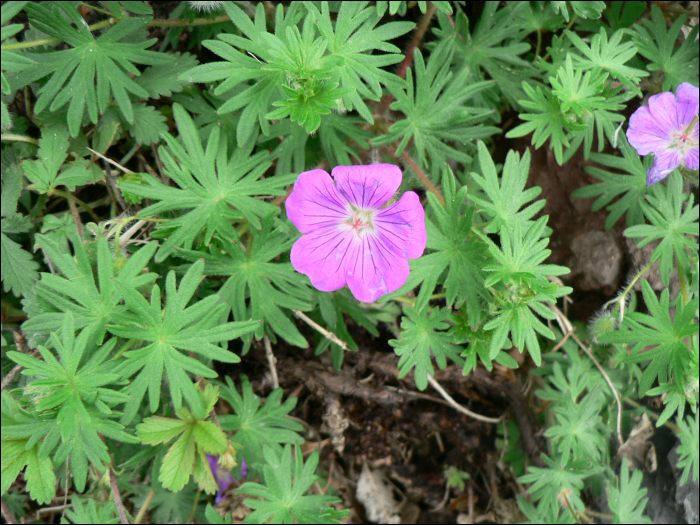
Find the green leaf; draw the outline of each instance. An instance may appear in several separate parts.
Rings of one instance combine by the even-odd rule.
[[[545,433],[547,437],[552,438],[557,447],[560,457],[560,466],[566,466],[571,455],[575,459],[588,459],[592,461],[600,461],[601,455],[607,448],[607,443],[604,437],[604,428],[600,412],[604,403],[604,398],[599,389],[589,392],[578,404],[570,396],[566,396],[563,403],[553,408],[558,423],[549,427]]]
[[[623,133],[616,137],[621,143],[619,147],[623,157],[605,154],[591,154],[591,160],[605,166],[619,170],[625,173],[616,173],[593,166],[586,166],[584,171],[603,182],[577,189],[571,195],[576,198],[590,198],[599,196],[592,206],[592,211],[597,211],[607,205],[606,209],[611,212],[606,219],[605,228],[610,229],[626,212],[626,223],[628,227],[643,223],[642,198],[647,190],[646,176],[647,170],[644,166],[637,151],[629,145]],[[620,195],[619,199],[613,200]]]
[[[530,100],[519,99],[521,106],[531,112],[519,114],[520,119],[528,121],[505,133],[507,138],[515,138],[524,136],[533,132],[532,143],[537,150],[550,138],[550,148],[554,153],[557,164],[563,164],[563,146],[569,147],[569,130],[583,130],[586,126],[582,124],[568,122],[562,110],[560,100],[554,96],[549,88],[538,86],[534,89],[524,82],[523,89]]]
[[[576,48],[584,55],[572,54],[576,66],[584,71],[591,69],[607,71],[614,78],[618,80],[637,94],[641,96],[641,91],[638,86],[643,77],[649,76],[649,72],[625,65],[630,60],[637,55],[637,47],[630,41],[620,42],[627,31],[621,29],[612,34],[609,38],[605,29],[601,29],[599,33],[590,37],[590,47],[575,33],[567,29],[566,34]]]
[[[483,176],[476,173],[470,173],[471,177],[477,181],[488,197],[487,200],[471,193],[468,198],[476,203],[481,211],[485,212],[490,218],[490,223],[483,229],[487,233],[497,233],[505,226],[513,226],[515,222],[530,223],[533,216],[537,214],[545,205],[545,200],[539,200],[520,210],[524,206],[538,196],[541,192],[541,188],[537,186],[525,190],[530,166],[530,155],[529,150],[521,157],[512,150],[508,152],[500,182],[498,177],[495,165],[484,143],[478,141],[479,162]]]
[[[158,99],[162,97],[170,97],[175,93],[181,93],[185,87],[192,83],[184,78],[184,73],[197,66],[198,62],[196,57],[188,53],[182,53],[176,52],[171,55],[175,58],[174,62],[161,65],[156,65],[147,68],[133,81],[148,92],[148,97],[152,99]]]
[[[238,235],[229,220],[240,217],[231,207],[241,212],[255,229],[261,227],[259,218],[279,209],[273,205],[255,198],[254,195],[284,195],[283,188],[295,180],[296,175],[259,180],[271,164],[265,161],[269,154],[264,151],[248,157],[253,145],[252,141],[247,148],[239,148],[228,158],[226,140],[220,141],[219,128],[214,128],[210,135],[205,152],[202,146],[197,129],[192,119],[180,104],[173,104],[173,111],[183,145],[168,133],[162,133],[170,149],[161,148],[160,153],[165,172],[180,188],[167,186],[153,176],[142,174],[146,184],[122,181],[121,188],[131,194],[158,201],[140,211],[140,217],[148,217],[174,210],[186,210],[183,214],[161,226],[170,232],[167,241],[160,247],[156,256],[156,262],[160,262],[170,255],[176,246],[190,248],[196,237],[204,230],[203,245],[208,245],[215,233],[223,239],[237,239]]]
[[[163,312],[160,287],[156,284],[152,290],[149,303],[142,295],[126,282],[116,278],[112,281],[124,300],[128,311],[115,316],[117,323],[106,326],[110,332],[123,338],[140,340],[150,343],[142,348],[124,352],[126,360],[117,367],[116,372],[126,379],[139,372],[126,389],[132,399],[127,403],[122,421],[126,424],[134,418],[147,389],[149,393],[150,410],[155,413],[161,402],[161,384],[164,374],[168,378],[170,398],[176,410],[181,409],[183,395],[196,416],[201,419],[205,417],[205,407],[188,373],[211,378],[217,375],[212,369],[181,351],[191,351],[204,357],[230,363],[240,362],[240,358],[232,352],[213,344],[234,339],[252,331],[259,325],[257,321],[219,323],[220,314],[225,305],[215,306],[219,299],[217,295],[211,295],[187,307],[203,275],[204,261],[200,260],[191,266],[181,280],[179,288],[176,287],[175,271],[170,271],[167,277],[165,289],[167,304]]]
[[[652,5],[651,14],[651,19],[643,19],[640,24],[635,24],[633,36],[634,42],[640,55],[651,61],[647,66],[648,71],[660,71],[664,72],[662,91],[672,91],[682,83],[687,82],[697,86],[698,81],[699,61],[696,39],[698,32],[697,26],[693,27],[689,34],[685,36],[680,32],[687,19],[685,14],[677,17],[671,27],[667,29],[667,23],[663,13],[657,5]],[[680,47],[675,44],[678,38],[684,40]]]
[[[331,169],[337,165],[346,166],[353,165],[352,156],[357,164],[361,162],[360,151],[352,146],[353,143],[365,150],[369,149],[368,139],[372,139],[373,134],[359,127],[362,121],[358,118],[346,115],[342,116],[334,113],[322,116],[319,132],[319,137],[323,151]],[[294,172],[303,171],[295,169]]]
[[[264,471],[266,485],[252,482],[245,482],[236,492],[254,496],[258,499],[245,499],[243,503],[255,510],[245,518],[244,523],[265,523],[269,520],[273,523],[319,523],[330,524],[341,523],[338,518],[345,517],[349,511],[338,511],[330,505],[340,502],[339,498],[327,495],[304,495],[318,478],[314,473],[318,464],[319,458],[318,452],[312,452],[305,464],[301,450],[297,445],[295,449],[295,460],[292,459],[292,448],[287,444],[283,451],[267,446],[263,450],[265,460]]]
[[[95,499],[88,499],[84,505],[82,497],[74,493],[71,498],[72,508],[67,508],[65,513],[67,517],[73,523],[120,523],[120,518],[114,501],[109,501],[99,504],[96,503]]]
[[[425,255],[419,259],[410,261],[411,274],[405,285],[395,292],[384,296],[384,300],[400,296],[423,281],[415,306],[417,312],[425,307],[439,280],[442,273],[447,269],[447,275],[443,284],[446,294],[447,304],[459,306],[465,302],[472,329],[478,326],[481,314],[480,297],[487,297],[487,293],[483,286],[484,274],[482,268],[486,261],[487,245],[471,233],[474,214],[474,206],[467,208],[466,212],[462,212],[462,204],[467,194],[467,187],[463,186],[456,192],[454,175],[448,167],[443,172],[443,189],[445,200],[444,208],[432,194],[428,194],[430,208],[434,211],[438,226],[426,216],[427,247],[435,252]]]
[[[428,383],[428,374],[434,377],[434,370],[431,359],[431,353],[433,354],[439,367],[443,370],[447,365],[446,357],[461,365],[462,361],[459,355],[460,347],[453,344],[454,338],[442,330],[449,328],[447,321],[450,315],[450,308],[436,309],[429,315],[427,308],[417,313],[413,307],[405,307],[401,323],[401,340],[390,340],[389,344],[395,348],[395,352],[400,358],[398,365],[400,379],[404,377],[415,367],[415,382],[419,390],[424,390]]]
[[[647,492],[647,488],[641,488],[642,478],[642,471],[635,470],[630,481],[629,472],[628,459],[624,456],[620,469],[619,488],[614,486],[610,481],[607,481],[607,486],[609,505],[615,516],[613,520],[613,524],[640,523],[652,523],[652,520],[644,514],[645,509],[648,498],[644,498]]]
[[[16,296],[27,293],[34,285],[38,277],[37,270],[39,266],[33,259],[31,254],[26,251],[18,244],[9,238],[5,233],[6,230],[9,226],[8,219],[2,218],[2,233],[0,233],[0,241],[2,265],[0,265],[1,278],[5,292],[11,291]]]
[[[30,412],[21,408],[17,402],[7,391],[2,391],[2,491],[3,497],[24,467],[28,465],[25,475],[27,486],[32,498],[40,504],[50,501],[55,495],[56,482],[52,460],[44,454],[38,454],[42,445],[38,441],[54,427],[53,422],[42,420],[34,410]]]
[[[91,335],[98,344],[102,342],[106,330],[105,325],[116,320],[115,316],[124,311],[124,307],[120,304],[123,298],[121,294],[115,287],[112,278],[118,275],[123,285],[133,290],[155,280],[158,275],[142,271],[151,260],[158,243],[152,242],[140,249],[125,262],[113,256],[108,241],[103,236],[89,247],[96,252],[97,270],[95,275],[85,246],[73,230],[66,234],[73,244],[74,256],[64,251],[56,237],[36,234],[36,243],[63,275],[42,273],[36,289],[37,313],[32,313],[22,327],[29,333],[41,332],[48,333],[61,330],[67,313],[72,312],[76,329],[84,330]]]
[[[145,419],[136,426],[137,434],[144,444],[157,444],[169,441],[179,434],[183,435],[170,447],[163,460],[158,479],[164,487],[175,492],[182,490],[189,480],[189,476],[194,473],[201,489],[210,494],[216,493],[217,487],[205,454],[222,454],[228,449],[228,440],[222,429],[212,422],[204,420],[210,413],[219,396],[219,388],[208,383],[203,391],[196,392],[200,402],[204,407],[204,418],[198,417],[185,407],[176,410],[177,419],[154,416]]]
[[[681,430],[680,437],[681,443],[677,451],[680,459],[678,463],[678,468],[683,468],[683,472],[681,478],[681,484],[685,484],[688,479],[692,468],[692,479],[697,483],[700,471],[700,427],[699,423],[700,413],[696,413],[694,419],[689,415],[685,421],[679,419],[678,424]]]
[[[692,193],[687,194],[683,193],[683,182],[679,172],[675,171],[669,178],[667,186],[660,184],[653,185],[650,189],[645,201],[640,203],[645,216],[652,224],[645,224],[633,226],[624,231],[625,236],[635,238],[643,237],[642,241],[637,244],[640,249],[654,240],[662,239],[651,255],[651,263],[660,259],[659,268],[661,281],[665,286],[669,285],[670,274],[673,268],[673,257],[675,253],[676,265],[687,275],[691,268],[686,246],[697,252],[699,245],[691,238],[698,233],[698,219],[700,212],[700,207],[694,204],[694,197]]]
[[[272,224],[271,215],[263,219],[263,229],[259,231],[252,230],[253,241],[248,253],[243,252],[239,246],[223,239],[219,243],[221,247],[214,249],[208,254],[196,251],[182,250],[177,252],[191,261],[202,259],[206,262],[204,272],[209,275],[230,276],[226,282],[219,290],[221,301],[226,304],[223,311],[226,316],[232,309],[235,321],[254,319],[265,322],[278,334],[290,343],[303,348],[308,347],[308,343],[282,309],[311,310],[312,293],[307,284],[308,280],[293,269],[291,263],[275,263],[270,261],[290,249],[296,238],[287,233],[271,230]],[[262,338],[264,326],[261,322],[256,331],[256,337]]]
[[[602,335],[599,339],[604,343],[609,343],[633,345],[628,357],[624,357],[624,361],[631,363],[649,362],[639,381],[639,396],[646,395],[655,379],[658,379],[660,384],[666,383],[672,376],[674,382],[685,388],[686,375],[691,371],[689,366],[692,362],[691,351],[683,340],[688,336],[697,333],[697,324],[693,323],[694,310],[698,308],[699,297],[695,297],[686,305],[678,302],[675,317],[671,320],[668,288],[664,289],[659,300],[645,278],[642,282],[642,291],[646,305],[651,315],[635,312],[626,314],[619,330]]]
[[[448,145],[449,141],[465,144],[479,138],[485,138],[499,132],[498,128],[481,124],[492,111],[464,104],[481,92],[494,86],[493,82],[486,81],[473,83],[466,81],[470,70],[462,69],[456,76],[448,70],[453,52],[453,41],[444,39],[431,53],[427,68],[420,50],[416,49],[414,60],[415,74],[407,73],[408,86],[406,91],[393,86],[388,87],[397,100],[390,106],[407,117],[392,124],[389,133],[371,140],[373,146],[389,144],[401,139],[395,153],[399,156],[413,139],[419,162],[422,166],[428,166],[426,151],[433,166],[444,166],[449,159],[467,163],[471,161],[470,155]]]
[[[11,95],[12,89],[5,75],[5,71],[19,72],[30,68],[35,65],[34,61],[24,56],[20,53],[15,53],[8,50],[1,50],[0,57],[2,65],[2,72],[0,72],[1,90],[4,95]],[[3,43],[19,32],[24,29],[24,24],[13,24],[5,26],[7,22],[23,9],[27,2],[13,1],[9,1],[2,4],[2,31],[0,38]],[[1,125],[3,130],[10,129],[13,127],[11,117],[4,99],[1,103]]]
[[[485,271],[492,272],[485,282],[485,286],[494,287],[496,311],[484,327],[485,330],[495,330],[492,340],[491,353],[494,357],[502,347],[510,331],[513,344],[521,350],[526,346],[536,365],[541,363],[540,349],[537,333],[550,339],[555,339],[555,334],[536,317],[535,313],[547,319],[556,319],[555,314],[542,303],[556,303],[556,299],[571,292],[571,287],[560,287],[546,278],[550,276],[570,273],[567,267],[539,264],[550,255],[551,251],[546,249],[549,239],[542,238],[548,217],[544,216],[528,226],[519,221],[508,227],[503,228],[500,233],[501,248],[488,239],[490,252],[498,263],[484,267]]]
[[[335,64],[331,78],[343,88],[348,89],[348,94],[342,97],[344,107],[349,111],[356,110],[368,123],[373,124],[372,110],[364,103],[366,99],[378,101],[382,95],[381,85],[399,87],[406,85],[398,76],[381,69],[399,62],[403,59],[400,49],[388,42],[409,32],[415,27],[414,23],[406,21],[391,22],[377,27],[382,15],[376,15],[374,7],[361,2],[341,2],[333,25],[328,2],[323,1],[321,5],[321,13],[313,2],[304,2],[305,8],[316,18],[318,30],[325,42],[329,55]],[[377,53],[383,51],[388,53]]]
[[[72,312],[68,312],[64,317],[61,339],[54,331],[51,335],[51,342],[61,362],[43,346],[38,346],[44,360],[12,350],[6,354],[9,358],[25,367],[21,374],[28,376],[39,376],[26,387],[42,396],[35,400],[37,412],[48,412],[53,415],[55,428],[45,439],[40,450],[42,456],[47,456],[58,443],[59,433],[61,440],[60,448],[70,448],[71,474],[79,491],[84,491],[86,482],[88,459],[98,471],[103,471],[111,461],[107,446],[100,438],[100,434],[127,443],[137,443],[137,439],[125,432],[123,426],[109,419],[113,416],[111,406],[128,400],[127,395],[105,387],[119,380],[119,375],[113,372],[114,366],[106,360],[117,341],[113,339],[98,348],[92,343],[90,333],[83,330],[76,339]],[[49,439],[53,432],[55,439]]]
[[[241,375],[241,396],[230,377],[226,376],[226,386],[221,384],[221,397],[231,404],[235,415],[222,415],[218,417],[224,431],[235,431],[233,440],[243,446],[237,453],[237,460],[244,459],[249,469],[256,469],[255,465],[263,461],[263,447],[267,450],[275,449],[281,453],[280,443],[299,444],[304,442],[299,433],[303,430],[303,426],[295,421],[286,417],[296,406],[297,398],[293,397],[287,399],[284,403],[280,404],[283,393],[283,388],[275,389],[267,398],[264,405],[260,407],[261,401],[259,397],[254,394],[247,376]]]
[[[138,144],[146,144],[148,145],[160,142],[161,133],[167,132],[168,129],[166,117],[158,110],[152,106],[139,103],[133,106],[134,119],[133,123],[126,123],[126,128]]]
[[[503,94],[513,107],[520,108],[519,102],[525,98],[523,91],[524,85],[532,85],[536,83],[533,78],[538,72],[530,62],[520,57],[531,49],[530,44],[522,41],[527,33],[521,26],[529,8],[526,2],[498,10],[499,3],[486,3],[482,14],[472,33],[469,28],[469,20],[463,11],[458,10],[453,22],[444,13],[438,13],[440,29],[434,31],[438,36],[455,48],[454,61],[458,71],[472,71],[468,76],[470,84],[485,80],[487,74],[497,84]],[[497,103],[487,104],[493,108]]]
[[[133,110],[128,92],[142,98],[148,98],[148,92],[131,79],[128,74],[137,76],[141,73],[134,64],[165,64],[173,61],[170,55],[145,50],[155,43],[156,38],[133,44],[119,41],[142,28],[150,21],[150,17],[133,17],[124,19],[95,39],[84,20],[72,4],[55,4],[52,11],[43,5],[31,3],[26,8],[33,26],[43,32],[68,44],[70,48],[58,52],[26,55],[37,61],[38,65],[9,79],[11,85],[17,88],[51,75],[50,79],[39,91],[40,95],[34,109],[37,114],[47,109],[54,113],[68,103],[67,122],[72,137],[78,135],[86,109],[91,122],[97,123],[98,115],[106,110],[113,96],[124,118],[131,124],[134,120]],[[68,20],[76,24],[74,28]]]
[[[558,516],[562,504],[559,500],[562,493],[568,493],[567,499],[574,510],[581,512],[586,508],[579,495],[584,485],[584,479],[594,473],[588,466],[588,461],[569,462],[566,466],[561,466],[558,460],[550,458],[543,454],[541,458],[549,468],[542,468],[530,466],[527,474],[519,478],[520,483],[533,483],[528,489],[533,501],[538,502],[537,510],[545,516]]]

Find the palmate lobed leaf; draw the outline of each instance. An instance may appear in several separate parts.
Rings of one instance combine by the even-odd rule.
[[[419,312],[410,306],[404,308],[404,316],[401,321],[401,340],[390,340],[389,343],[400,358],[398,365],[400,379],[406,375],[415,367],[415,382],[419,390],[424,390],[428,383],[427,374],[434,375],[431,354],[435,357],[438,366],[443,370],[447,365],[447,357],[459,365],[463,365],[463,361],[460,355],[461,348],[453,344],[454,337],[443,331],[451,326],[446,322],[450,317],[450,308],[436,309],[429,315],[427,307]]]
[[[317,479],[315,472],[319,459],[318,451],[314,451],[304,464],[302,451],[297,444],[295,448],[295,460],[292,459],[292,448],[287,444],[282,452],[266,445],[263,450],[265,461],[264,472],[266,485],[247,481],[238,489],[237,493],[248,494],[258,499],[245,499],[244,503],[255,510],[245,518],[244,523],[264,523],[269,520],[273,523],[321,523],[328,524],[341,523],[338,518],[345,517],[349,511],[337,511],[330,504],[341,502],[339,498],[327,495],[304,495]]]
[[[481,92],[494,86],[494,82],[467,83],[469,72],[466,68],[455,75],[448,70],[453,51],[451,40],[443,40],[433,51],[426,67],[420,50],[416,50],[414,59],[415,75],[409,71],[407,75],[408,86],[406,90],[393,85],[388,87],[397,100],[390,106],[407,117],[394,123],[387,134],[379,136],[371,141],[373,146],[389,144],[401,139],[395,154],[400,155],[413,139],[419,162],[422,166],[428,166],[427,153],[433,165],[445,165],[448,158],[463,162],[471,162],[471,157],[464,152],[450,146],[446,143],[453,141],[464,145],[476,139],[485,138],[499,132],[498,128],[480,124],[491,111],[464,104]]]
[[[687,194],[683,193],[683,183],[680,173],[676,170],[669,176],[668,185],[656,184],[650,188],[645,201],[641,201],[641,207],[644,214],[652,224],[640,224],[626,229],[624,233],[627,237],[637,238],[644,237],[638,244],[640,249],[652,241],[660,239],[660,242],[651,255],[651,263],[660,259],[659,268],[661,281],[665,286],[669,285],[670,274],[673,269],[673,254],[677,264],[686,275],[692,267],[685,247],[689,247],[697,252],[699,245],[692,237],[698,233],[698,218],[700,214],[700,207],[694,204],[694,197],[692,193]]]
[[[686,82],[696,85],[698,82],[699,60],[696,40],[699,28],[695,25],[687,36],[681,32],[686,22],[686,14],[679,15],[669,29],[663,13],[656,4],[651,7],[651,19],[640,19],[641,23],[634,25],[633,40],[640,54],[652,62],[646,67],[650,71],[660,71],[664,72],[662,90],[667,91],[675,90],[681,83]],[[677,38],[683,38],[683,43],[679,48],[676,44]]]
[[[274,205],[252,197],[256,195],[283,195],[285,186],[296,180],[296,175],[282,176],[259,180],[270,165],[267,152],[261,152],[249,157],[254,145],[254,140],[237,150],[228,158],[226,140],[220,140],[220,132],[216,126],[212,131],[204,151],[193,120],[181,105],[173,104],[173,111],[183,145],[169,134],[163,133],[170,149],[161,148],[160,153],[167,175],[178,184],[179,188],[167,186],[153,176],[142,174],[146,184],[122,182],[120,186],[123,190],[143,198],[149,198],[157,202],[141,210],[140,216],[147,217],[175,210],[187,210],[181,215],[162,226],[170,233],[168,239],[160,247],[156,255],[156,262],[162,261],[178,246],[190,248],[196,237],[204,230],[203,244],[207,245],[215,234],[226,239],[237,239],[238,235],[229,221],[235,215],[234,210],[240,211],[254,228],[260,229],[260,217],[279,210]]]
[[[309,344],[283,310],[293,309],[307,311],[313,308],[309,302],[313,296],[307,284],[308,279],[295,271],[290,263],[273,263],[273,259],[290,249],[296,238],[287,233],[272,230],[272,215],[263,218],[261,231],[252,230],[253,241],[247,254],[238,245],[222,239],[219,244],[220,248],[212,249],[209,254],[191,250],[179,250],[177,253],[192,261],[203,259],[205,263],[204,272],[209,275],[230,276],[219,290],[221,302],[225,304],[222,315],[226,317],[229,311],[233,311],[234,320],[239,321],[256,319],[268,324],[271,329],[292,344],[304,348]],[[265,326],[261,323],[257,328],[255,335],[259,339],[263,337]],[[249,345],[250,336],[244,340]]]
[[[598,196],[592,206],[592,211],[597,211],[605,206],[609,213],[604,226],[609,229],[625,214],[627,227],[643,223],[642,198],[647,192],[646,179],[647,170],[635,149],[630,146],[624,134],[620,133],[616,138],[620,143],[619,148],[622,153],[622,157],[605,154],[591,154],[591,160],[605,166],[625,172],[625,174],[610,172],[594,166],[585,166],[585,171],[590,175],[602,181],[576,190],[571,195],[576,198],[590,198]],[[619,195],[619,199],[613,200]]]
[[[625,361],[631,363],[637,363],[649,361],[639,381],[639,396],[646,395],[656,379],[662,384],[670,380],[684,388],[687,374],[693,361],[690,348],[686,345],[685,338],[693,334],[697,334],[697,324],[693,323],[694,312],[698,307],[699,297],[695,297],[685,306],[680,300],[676,307],[675,317],[671,320],[668,288],[664,289],[659,300],[646,279],[641,282],[644,300],[651,315],[635,312],[626,314],[619,330],[603,334],[600,338],[601,342],[619,344],[635,344]]]
[[[86,248],[76,232],[70,231],[66,236],[71,240],[75,255],[64,253],[56,239],[46,235],[36,235],[36,244],[47,254],[55,267],[63,274],[42,273],[36,288],[36,299],[40,313],[31,315],[22,326],[29,334],[40,332],[47,333],[61,330],[67,312],[71,311],[75,321],[76,329],[84,329],[94,337],[96,342],[101,343],[104,337],[106,324],[114,321],[114,316],[123,310],[121,293],[115,288],[112,278],[118,276],[123,285],[132,290],[155,280],[158,276],[154,273],[148,273],[143,271],[155,252],[158,243],[151,242],[132,255],[118,271],[107,240],[101,236],[96,242],[97,273],[95,277]]]
[[[136,439],[125,432],[123,426],[109,419],[113,414],[110,406],[129,400],[127,395],[104,387],[116,382],[119,377],[116,373],[110,373],[114,367],[106,359],[114,347],[116,338],[97,348],[89,332],[84,330],[76,338],[72,312],[68,312],[64,318],[60,340],[55,331],[51,334],[52,342],[60,361],[45,347],[39,347],[43,360],[18,352],[8,352],[8,357],[25,367],[21,374],[40,378],[31,382],[25,390],[35,405],[36,411],[44,416],[44,424],[38,434],[19,425],[2,430],[10,437],[23,438],[28,430],[36,441],[44,433],[44,440],[38,452],[40,457],[46,457],[58,444],[58,449],[53,457],[57,467],[70,455],[71,474],[79,490],[85,490],[88,461],[101,472],[111,460],[107,446],[101,439],[99,434],[126,443],[136,443]]]
[[[635,469],[630,480],[630,471],[627,457],[624,457],[620,468],[619,487],[616,486],[609,481],[607,483],[607,489],[610,508],[613,512],[615,516],[612,523],[614,524],[637,523],[642,524],[653,523],[651,519],[644,514],[645,509],[648,499],[644,497],[647,493],[647,489],[641,487],[643,476],[642,471]]]
[[[381,17],[375,13],[375,8],[368,6],[368,2],[347,2],[341,3],[333,24],[328,2],[323,1],[320,12],[313,2],[304,2],[306,9],[316,17],[318,30],[327,44],[329,54],[336,63],[333,69],[331,78],[350,91],[342,97],[345,108],[349,111],[355,110],[370,124],[374,123],[372,112],[363,99],[378,101],[382,95],[381,85],[398,87],[403,87],[406,83],[396,75],[391,74],[381,68],[397,63],[402,60],[401,50],[388,41],[407,33],[415,27],[414,23],[406,21],[390,22],[377,27]],[[376,52],[384,50],[385,54],[380,54]]]
[[[30,4],[26,8],[34,26],[49,35],[69,44],[73,48],[51,53],[26,55],[37,62],[37,66],[10,78],[9,82],[14,90],[51,75],[51,79],[42,87],[34,109],[37,114],[47,109],[53,113],[68,103],[67,122],[71,136],[77,136],[86,110],[91,121],[96,124],[99,114],[106,110],[113,95],[126,121],[132,124],[134,116],[129,93],[142,98],[148,98],[148,92],[131,79],[128,74],[140,75],[134,63],[154,65],[172,62],[172,56],[145,50],[156,42],[156,38],[140,43],[125,43],[119,41],[143,27],[150,21],[149,17],[125,18],[96,39],[75,7],[70,4],[55,4],[52,11],[40,4]],[[63,14],[78,27],[73,26],[64,18]]]
[[[223,305],[215,307],[219,296],[212,295],[187,307],[188,303],[192,297],[203,275],[204,261],[200,260],[191,266],[176,288],[175,271],[169,272],[166,281],[166,294],[167,304],[163,313],[160,287],[156,285],[152,288],[150,305],[138,291],[118,279],[114,279],[115,286],[124,299],[128,311],[115,316],[116,323],[106,326],[110,332],[121,337],[148,342],[147,346],[124,353],[125,360],[118,366],[116,372],[126,379],[139,372],[126,389],[132,399],[126,404],[123,420],[127,424],[135,417],[147,389],[151,411],[155,413],[161,402],[161,384],[164,374],[168,377],[170,395],[176,410],[181,409],[183,395],[197,417],[203,418],[205,408],[188,372],[205,377],[216,377],[216,373],[201,362],[180,352],[192,351],[206,358],[232,363],[239,362],[240,358],[233,353],[212,343],[228,341],[255,330],[258,325],[257,321],[218,323]]]
[[[440,29],[434,31],[441,39],[449,41],[455,47],[454,60],[459,70],[468,70],[472,72],[470,78],[471,82],[484,80],[487,74],[495,81],[505,97],[513,107],[519,108],[519,101],[525,98],[523,92],[524,85],[540,85],[534,78],[537,72],[530,62],[520,57],[531,49],[530,43],[521,41],[529,31],[524,31],[523,20],[527,14],[528,7],[527,3],[514,4],[510,9],[499,9],[499,3],[487,3],[473,31],[470,31],[468,18],[464,12],[459,9],[453,20],[442,13],[438,14]]]
[[[296,406],[297,398],[293,397],[287,399],[284,403],[280,403],[283,393],[281,388],[274,390],[267,398],[262,408],[260,399],[253,391],[247,376],[241,374],[241,393],[239,393],[230,377],[226,376],[226,385],[221,384],[221,397],[229,403],[234,411],[234,415],[222,415],[218,417],[224,431],[235,431],[233,440],[243,446],[237,453],[237,460],[244,459],[249,469],[257,470],[256,465],[263,463],[263,447],[268,449],[275,448],[281,453],[281,443],[300,444],[304,441],[298,433],[303,430],[303,426],[297,422],[286,417]]]
[[[446,295],[447,304],[458,306],[465,303],[472,328],[477,328],[481,315],[481,307],[478,297],[489,298],[483,286],[484,277],[483,266],[486,261],[487,245],[479,238],[471,235],[474,213],[474,205],[463,211],[463,203],[467,194],[467,187],[463,186],[457,191],[455,178],[450,168],[446,167],[443,172],[443,189],[445,200],[444,208],[432,194],[428,194],[428,199],[437,221],[437,225],[426,216],[427,248],[435,251],[416,260],[410,260],[411,272],[407,281],[399,290],[384,296],[384,301],[401,295],[423,282],[414,307],[418,312],[425,308],[443,272],[448,270],[443,285]]]

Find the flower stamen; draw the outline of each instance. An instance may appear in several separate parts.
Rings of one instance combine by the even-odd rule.
[[[354,211],[353,217],[353,221],[352,223],[344,221],[341,221],[341,223],[351,227],[352,229],[345,233],[345,238],[350,233],[354,231],[357,235],[358,239],[362,239],[360,235],[359,230],[370,226],[370,224],[363,223],[358,215],[357,211]]]

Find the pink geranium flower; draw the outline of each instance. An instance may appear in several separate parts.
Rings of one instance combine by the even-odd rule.
[[[397,203],[382,208],[394,195],[400,186],[402,174],[398,166],[387,164],[375,164],[366,166],[339,166],[333,169],[331,177],[326,171],[318,169],[305,172],[300,175],[286,203],[288,217],[303,235],[294,245],[291,252],[291,262],[296,270],[307,275],[318,290],[327,292],[337,290],[348,285],[355,298],[364,302],[371,302],[401,287],[406,281],[410,271],[407,259],[420,258],[426,246],[425,214],[417,194],[411,191],[405,192]]]
[[[664,178],[683,163],[692,170],[698,170],[699,164],[698,97],[699,89],[688,83],[682,83],[677,90],[676,96],[669,92],[664,92],[650,97],[648,107],[641,107],[631,116],[627,136],[629,142],[641,156],[654,153],[654,166],[647,171],[647,186],[651,186]]]

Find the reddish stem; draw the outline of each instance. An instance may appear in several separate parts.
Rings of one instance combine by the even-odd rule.
[[[437,9],[433,3],[429,1],[427,9],[419,25],[403,61],[400,65],[397,74],[401,79],[405,78],[409,66],[413,60],[416,48],[420,43]],[[386,112],[394,98],[392,94],[386,94],[383,98],[380,108],[379,114],[383,114]]]

